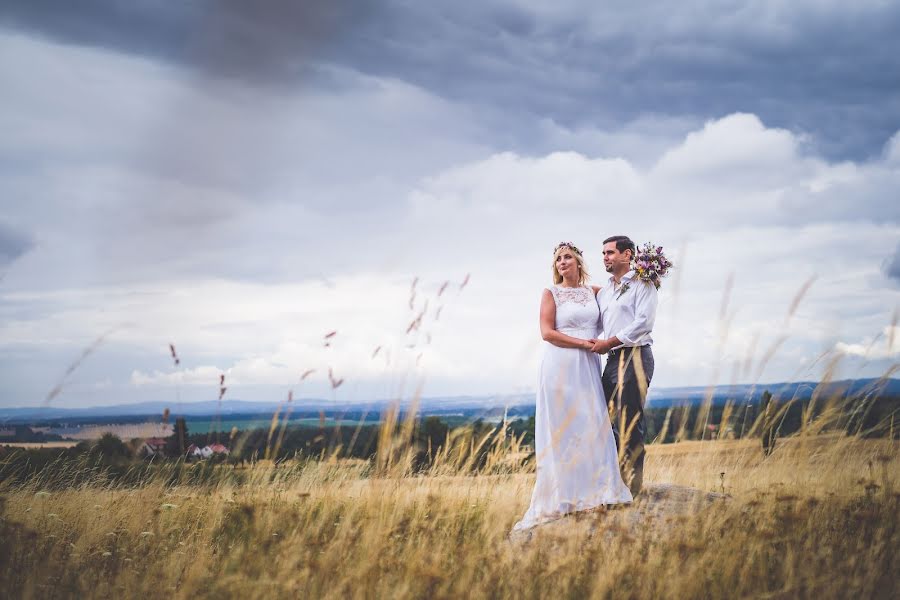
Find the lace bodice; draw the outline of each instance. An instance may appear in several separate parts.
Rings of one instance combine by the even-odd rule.
[[[549,289],[556,304],[556,330],[584,338],[594,337],[597,333],[600,315],[599,308],[595,295],[590,287],[569,288],[554,285]]]
[[[599,356],[587,349],[555,346],[547,341],[544,348],[535,400],[535,439],[536,475],[530,505],[525,515],[514,527],[514,531],[521,531],[559,518],[564,515],[605,505],[632,502],[632,496],[621,477],[615,438],[610,423],[602,381]],[[558,331],[580,339],[596,337],[599,321],[599,307],[591,288],[566,288],[556,286],[549,288],[556,305],[556,325]]]

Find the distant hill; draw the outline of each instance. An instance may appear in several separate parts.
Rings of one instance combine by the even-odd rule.
[[[709,387],[687,387],[654,389],[651,385],[648,401],[649,406],[656,408],[664,408],[675,405],[696,404],[711,396],[713,404],[723,404],[730,401],[756,402],[766,390],[779,399],[792,399],[802,400],[810,398],[815,390],[821,385],[820,394],[826,397],[836,395],[862,395],[873,394],[888,397],[900,397],[900,379],[870,379],[863,379],[834,381],[824,385],[819,382],[790,382],[759,384],[752,385],[746,384]]]
[[[111,422],[115,419],[132,420],[143,417],[159,418],[168,407],[172,412],[172,419],[178,416],[195,417],[220,415],[224,418],[247,417],[273,414],[282,404],[274,402],[258,402],[234,399],[230,400],[183,403],[176,407],[170,402],[158,401],[74,409],[47,407],[0,408],[0,423],[15,424],[55,421],[76,422],[88,422],[103,419]],[[815,382],[784,382],[752,385],[703,386],[650,389],[648,408],[666,408],[672,406],[700,403],[709,396],[715,404],[723,404],[728,401],[756,402],[765,390],[780,398],[807,399],[819,384]],[[505,412],[511,416],[528,416],[534,414],[534,394],[516,394],[508,395],[461,396],[422,398],[419,403],[419,410],[426,415],[453,415],[488,418],[502,416]],[[379,412],[392,403],[388,399],[369,402],[338,403],[318,398],[296,400],[293,404],[293,417],[318,416],[322,410],[328,417],[348,413]],[[900,379],[860,379],[830,382],[820,391],[826,395],[843,394],[859,395],[866,394],[900,397]],[[400,410],[409,410],[410,402],[403,402]]]

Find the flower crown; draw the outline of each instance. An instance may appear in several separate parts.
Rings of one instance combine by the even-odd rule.
[[[560,242],[554,249],[554,254],[561,248],[566,247],[568,248],[580,256],[582,253],[575,245],[570,242]]]

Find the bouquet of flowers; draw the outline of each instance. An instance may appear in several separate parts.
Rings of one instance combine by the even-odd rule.
[[[652,282],[657,289],[661,286],[661,277],[666,277],[674,265],[664,254],[662,246],[655,246],[649,242],[638,247],[631,263],[631,269],[637,273],[638,277],[642,280]]]

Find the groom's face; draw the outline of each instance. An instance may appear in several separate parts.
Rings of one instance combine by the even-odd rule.
[[[624,266],[630,264],[631,250],[619,251],[616,246],[616,242],[607,242],[603,248],[603,258],[605,270],[609,273],[614,273],[619,270]]]

